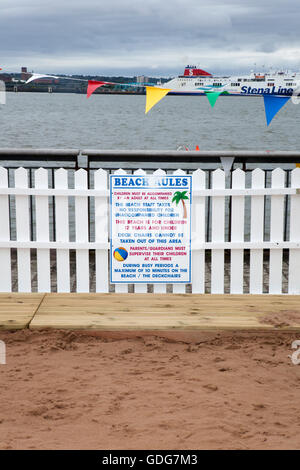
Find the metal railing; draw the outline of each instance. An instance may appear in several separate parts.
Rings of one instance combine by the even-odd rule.
[[[78,168],[83,167],[87,169],[94,167],[100,167],[113,170],[118,168],[126,163],[126,169],[136,169],[140,167],[147,169],[153,169],[159,166],[163,169],[175,169],[179,168],[189,170],[193,170],[199,168],[199,164],[220,164],[220,157],[234,157],[234,166],[238,165],[257,164],[264,165],[275,164],[279,165],[284,164],[291,164],[300,162],[300,152],[288,151],[180,151],[158,150],[106,150],[84,149],[50,149],[44,148],[40,149],[20,148],[0,148],[0,161],[2,166],[11,167],[20,166],[14,162],[23,162],[35,166],[41,162],[44,165],[55,168],[62,167],[62,163],[65,168]],[[3,166],[3,162],[8,162],[4,165]]]

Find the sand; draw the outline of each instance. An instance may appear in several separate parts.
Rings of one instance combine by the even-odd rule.
[[[279,332],[259,333],[200,333],[130,334],[24,330],[15,332],[0,332],[0,338],[7,344],[7,365],[1,365],[0,449],[244,449],[300,449],[300,416],[299,411],[300,365],[293,365],[290,358],[292,341],[300,338],[300,334]]]

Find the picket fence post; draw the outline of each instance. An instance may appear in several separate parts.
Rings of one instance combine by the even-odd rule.
[[[250,240],[253,242],[262,242],[264,237],[264,196],[251,196],[251,217]],[[250,249],[250,294],[261,294],[263,291],[263,249]],[[252,173],[252,188],[265,188],[265,172],[260,169],[255,169]]]
[[[271,195],[271,209],[270,232],[270,241],[275,242],[283,242],[284,218],[284,195]],[[282,272],[283,262],[282,264],[283,253],[283,249],[270,249],[269,268],[269,294],[278,294],[282,293]],[[284,188],[285,182],[285,173],[282,169],[278,168],[272,171],[272,188]]]
[[[26,195],[17,195],[15,199],[16,201],[16,227],[17,241],[30,241],[29,205],[29,197]],[[17,248],[18,290],[20,292],[31,292],[31,263],[30,248]],[[28,174],[26,168],[18,168],[15,172],[15,187],[21,189],[28,188]]]
[[[98,197],[95,197],[95,241],[101,243],[108,243],[108,212],[109,204],[107,196],[102,196]],[[108,249],[102,250],[96,249],[95,257],[96,277],[96,292],[101,293],[105,293],[109,291],[109,287],[108,278],[109,274],[108,255]],[[94,173],[94,189],[107,191],[107,171],[100,169]]]
[[[231,242],[244,242],[244,228],[245,206],[245,200],[244,196],[232,196],[231,215]],[[231,251],[230,268],[230,294],[243,294],[244,262],[244,249],[236,249]],[[232,189],[245,189],[245,172],[240,169],[235,169],[232,174]]]
[[[289,281],[288,290],[289,294],[300,294],[300,249],[289,249]],[[290,212],[290,242],[300,242],[300,219],[299,215],[300,211],[300,194],[296,194],[291,196]],[[300,168],[297,168],[292,171],[291,184],[291,188],[300,188]]]
[[[36,240],[39,242],[49,242],[49,203],[48,196],[36,196]],[[37,282],[38,292],[51,292],[50,269],[50,249],[43,249],[37,248]],[[48,173],[46,169],[40,168],[35,171],[35,188],[40,189],[48,189]]]
[[[11,252],[9,248],[1,248],[0,251],[0,292],[11,292],[12,288],[11,275]],[[7,195],[0,195],[0,212],[1,216],[0,231],[0,241],[6,242],[10,240],[10,223],[9,204],[9,200]],[[5,168],[1,167],[0,170],[0,188],[8,188],[8,172]]]
[[[75,230],[76,242],[88,242],[88,200],[87,196],[75,196]],[[89,249],[78,249],[76,252],[76,288],[78,293],[85,293],[90,291],[89,283]],[[87,174],[86,170],[80,169],[75,172],[75,189],[87,189]]]
[[[212,242],[224,242],[225,224],[225,196],[212,196]],[[211,258],[211,293],[216,294],[220,294],[224,293],[224,249],[212,249]],[[218,169],[213,172],[212,182],[213,184],[213,189],[225,189],[225,171]]]
[[[56,241],[65,243],[69,242],[69,205],[68,196],[55,196],[55,216],[56,224],[55,229],[56,237]],[[57,285],[57,292],[62,293],[66,293],[70,292],[70,258],[69,249],[57,249],[56,254]],[[66,169],[61,168],[55,171],[55,189],[68,189],[68,173]]]
[[[205,196],[198,196],[194,195],[195,191],[205,189],[206,185],[206,179],[205,172],[199,168],[193,173],[192,180],[192,189],[193,193],[192,204],[192,292],[201,294],[205,292],[205,249],[193,249],[193,242],[198,243],[204,243],[206,231],[205,230],[206,225],[205,208]]]

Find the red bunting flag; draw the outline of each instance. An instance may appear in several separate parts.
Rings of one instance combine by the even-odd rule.
[[[105,85],[108,82],[98,81],[90,80],[88,81],[87,94],[87,98],[89,98],[95,90],[101,86]]]

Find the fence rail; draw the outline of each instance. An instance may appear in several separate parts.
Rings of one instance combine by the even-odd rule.
[[[21,161],[32,166],[36,165],[57,168],[62,166],[66,168],[79,168],[83,167],[88,170],[92,167],[99,167],[107,169],[117,169],[124,166],[128,169],[136,169],[140,168],[149,169],[154,169],[158,167],[165,169],[174,169],[178,168],[190,170],[199,168],[199,164],[220,164],[220,158],[234,158],[234,164],[240,164],[244,165],[244,170],[246,164],[258,164],[263,165],[276,164],[280,165],[285,164],[300,163],[300,152],[288,151],[180,151],[154,150],[106,150],[84,149],[39,149],[21,148],[17,149],[11,148],[0,148],[0,161],[4,162],[6,167],[15,167],[17,161]]]
[[[10,170],[0,167],[0,291],[41,292],[57,291],[62,292],[110,292],[167,292],[221,293],[228,292],[238,294],[245,293],[260,294],[266,292],[277,294],[285,293],[300,294],[300,167],[289,172],[278,168],[270,172],[270,182],[266,178],[266,170],[256,169],[247,174],[240,168],[233,171],[229,181],[222,169],[213,170],[209,182],[205,171],[198,169],[191,172],[193,181],[192,208],[192,282],[189,286],[160,284],[148,285],[109,285],[109,230],[108,169],[95,169],[91,180],[87,170],[81,169],[71,172],[62,168],[53,171],[53,178],[47,169],[28,170],[24,168]],[[165,170],[156,170],[153,174],[164,174]],[[183,170],[177,170],[176,174],[184,174]],[[117,170],[121,174],[126,174],[125,170]],[[145,170],[138,170],[134,173],[140,174]]]

